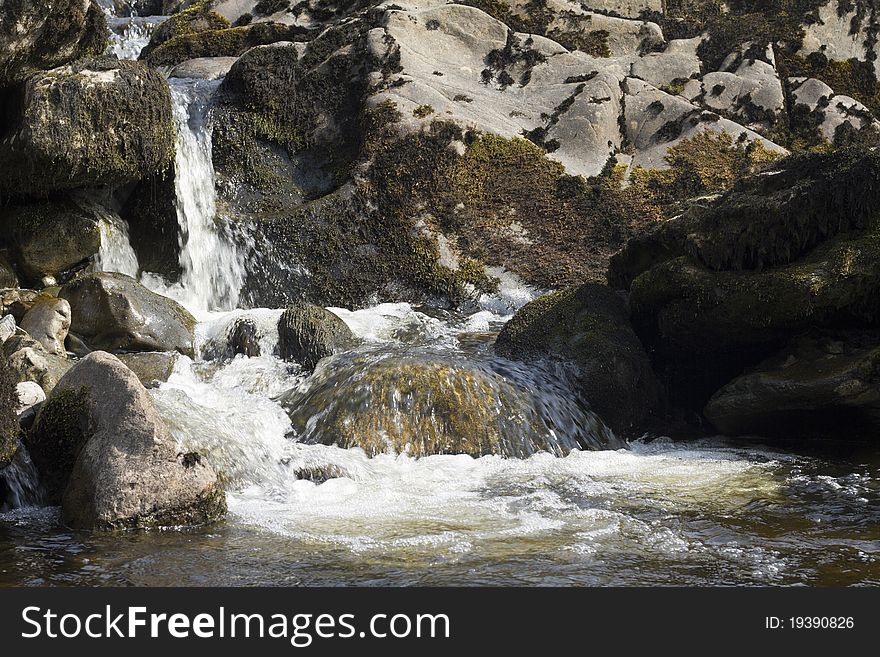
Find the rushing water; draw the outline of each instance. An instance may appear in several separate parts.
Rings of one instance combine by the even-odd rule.
[[[196,360],[180,357],[169,381],[150,393],[182,449],[200,451],[224,477],[229,508],[228,519],[209,528],[106,534],[69,531],[60,526],[58,509],[42,507],[36,475],[23,450],[0,478],[7,505],[0,513],[0,584],[267,585],[437,585],[498,584],[581,585],[880,584],[880,460],[875,453],[792,454],[755,444],[736,446],[714,438],[681,444],[662,438],[623,445],[608,437],[598,418],[579,405],[560,372],[550,365],[525,367],[493,356],[492,339],[516,309],[539,294],[502,270],[489,272],[501,278],[501,291],[468,312],[452,313],[402,302],[358,310],[331,308],[364,343],[354,352],[329,359],[311,377],[275,356],[280,309],[237,309],[245,271],[243,259],[216,208],[211,157],[210,98],[217,84],[184,80],[171,82],[177,136],[176,185],[182,278],[172,283],[142,272],[144,283],[186,305],[198,318]],[[511,436],[507,442],[534,445],[537,433],[559,447],[522,458],[380,454],[370,459],[362,450],[314,444],[322,413],[344,403],[363,413],[374,411],[364,373],[389,361],[450,364],[451,372],[480,372],[493,395],[504,391],[533,411],[535,435]],[[108,212],[96,268],[138,275],[138,267],[124,222]],[[257,325],[261,356],[225,358],[225,342],[235,319],[248,317]],[[385,412],[430,420],[431,408],[414,397],[396,400]],[[287,410],[315,417],[299,434]],[[615,448],[596,451],[568,450],[584,443]],[[574,440],[579,431],[602,441]],[[316,399],[330,400],[326,407],[310,409]]]

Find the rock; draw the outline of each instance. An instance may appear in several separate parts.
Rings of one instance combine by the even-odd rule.
[[[875,135],[880,134],[880,123],[865,105],[847,96],[837,94],[825,83],[813,78],[790,78],[793,112],[797,113],[800,121],[816,127],[822,139],[831,144],[838,144],[840,132],[848,127],[858,133],[869,130]]]
[[[65,342],[71,323],[71,311],[70,304],[64,299],[47,297],[43,297],[38,299],[22,320],[21,327],[40,343],[48,353],[66,357]]]
[[[287,309],[282,315],[278,324],[280,357],[286,360],[292,360],[301,364],[305,370],[312,370],[322,358],[350,349],[357,344],[357,339],[342,319],[326,309],[310,304],[298,304]]]
[[[177,37],[194,35],[201,32],[221,30],[229,27],[229,22],[220,15],[213,11],[211,0],[197,0],[181,11],[177,12],[164,21],[152,32],[150,40],[141,52],[141,57],[145,58],[164,43]]]
[[[19,401],[17,412],[20,415],[29,409],[42,402],[46,399],[46,394],[41,387],[37,383],[30,381],[17,383],[16,390]]]
[[[154,408],[151,398],[134,374],[115,357],[104,352],[95,352],[85,358],[61,380],[40,410],[27,441],[29,451],[53,502],[61,501],[64,522],[75,529],[103,529],[192,525],[214,521],[225,513],[225,498],[213,470],[196,455],[180,453],[174,440]]]
[[[17,450],[19,430],[18,415],[17,411],[20,404],[16,388],[16,375],[8,366],[5,359],[0,359],[0,470],[10,463]]]
[[[72,314],[71,332],[82,338],[90,348],[117,351],[176,351],[193,356],[193,331],[196,321],[188,311],[171,299],[151,292],[131,277],[116,273],[93,273],[82,277],[64,286],[58,295],[70,303]]]
[[[630,325],[622,298],[610,289],[601,285],[588,284],[544,296],[526,305],[504,326],[495,343],[495,351],[505,357],[520,360],[556,359],[572,364],[576,369],[576,387],[582,400],[600,416],[616,433],[629,436],[638,435],[644,428],[644,421],[659,408],[659,389],[648,356]]]
[[[704,415],[720,432],[730,435],[757,435],[776,438],[832,438],[836,440],[875,439],[880,428],[880,341],[877,335],[857,336],[826,336],[808,335],[795,340],[783,350],[754,369],[736,378],[716,392],[705,407]]]
[[[174,141],[170,94],[167,84],[160,74],[139,63],[108,58],[85,60],[30,76],[7,105],[8,125],[0,144],[0,192],[45,194],[49,191],[107,184],[118,185],[138,180],[166,168],[173,159]]]
[[[15,288],[19,287],[19,282],[15,272],[5,252],[0,251],[0,289]]]
[[[62,376],[72,367],[72,363],[65,357],[46,352],[42,345],[21,329],[17,329],[16,334],[6,340],[3,344],[3,353],[11,370],[15,372],[18,382],[32,381],[40,385],[46,393],[50,392]]]
[[[346,353],[324,360],[302,386],[280,396],[279,401],[292,417],[293,437],[302,442],[362,448],[368,455],[395,453],[419,457],[434,454],[467,454],[476,457],[490,454],[522,458],[541,450],[562,456],[572,449],[616,449],[624,444],[595,416],[564,396],[551,397],[549,383],[537,389],[534,382],[519,383],[478,363],[443,358],[419,357],[388,353]]]
[[[0,347],[11,337],[16,334],[16,329],[17,327],[14,316],[12,314],[3,316],[0,320]]]
[[[0,87],[19,81],[33,69],[49,69],[83,57],[101,55],[107,43],[107,29],[104,13],[95,1],[87,0],[6,0],[0,14]]]
[[[658,88],[665,88],[670,91],[674,87],[683,87],[691,80],[700,76],[701,70],[701,61],[696,51],[701,41],[700,36],[690,39],[678,39],[669,41],[664,50],[660,52],[648,52],[634,61],[630,72],[631,76],[645,81]]]
[[[167,382],[174,370],[174,366],[178,359],[178,355],[174,352],[140,352],[138,353],[124,353],[116,355],[122,363],[132,370],[144,386],[148,388],[155,387],[160,383]]]
[[[49,275],[56,278],[97,254],[101,245],[100,216],[94,206],[71,199],[54,201],[32,202],[0,209],[0,224],[8,236],[8,243],[12,246],[18,266],[30,284],[36,284]]]
[[[28,310],[30,309],[40,293],[34,290],[20,289],[7,289],[0,291],[0,314],[5,315],[12,315],[16,322],[20,322]]]
[[[252,319],[248,318],[242,318],[235,321],[230,331],[229,340],[229,345],[233,355],[238,354],[242,354],[248,357],[256,357],[260,355],[259,332],[256,322]]]
[[[210,80],[215,80],[225,77],[238,59],[237,57],[206,57],[187,60],[175,66],[171,72],[170,77]]]

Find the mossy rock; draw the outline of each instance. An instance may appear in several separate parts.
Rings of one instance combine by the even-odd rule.
[[[150,36],[150,42],[141,50],[140,58],[147,58],[149,54],[164,43],[177,37],[192,35],[202,32],[220,30],[230,27],[229,21],[213,10],[214,0],[197,0],[183,10],[171,16],[157,27]]]
[[[7,115],[11,118],[4,137],[0,142],[0,190],[7,194],[46,194],[51,191],[107,184],[118,185],[138,180],[167,167],[173,158],[175,137],[172,119],[170,91],[162,76],[137,62],[102,58],[79,61],[72,65],[33,75],[7,101]]]
[[[576,387],[584,402],[597,412],[614,431],[622,435],[638,435],[644,428],[646,419],[659,408],[659,388],[648,356],[631,326],[622,297],[603,285],[588,284],[541,297],[521,308],[500,332],[494,347],[500,355],[519,360],[553,359],[569,363],[576,368]]]
[[[16,386],[18,382],[15,373],[8,367],[5,357],[0,356],[0,469],[9,464],[17,450],[19,431],[19,423],[17,413],[19,402]]]
[[[94,209],[70,199],[61,199],[53,201],[32,202],[0,209],[0,225],[3,229],[6,241],[14,251],[19,270],[23,275],[25,283],[39,285],[45,277],[61,278],[62,274],[84,263],[98,252],[101,246],[100,217]]]
[[[563,455],[576,448],[597,449],[620,446],[620,442],[600,421],[589,413],[575,410],[565,426],[555,426],[546,416],[536,393],[480,365],[463,363],[440,357],[434,359],[385,354],[347,353],[325,360],[303,387],[282,395],[280,402],[291,415],[295,438],[303,442],[362,448],[368,455],[396,453],[419,457],[435,454],[467,454],[475,457],[492,454],[523,458],[540,450]]]
[[[661,225],[653,231],[630,241],[623,250],[612,258],[609,270],[609,280],[613,286],[625,289],[641,273],[666,259],[687,255],[711,269],[720,270],[759,269],[787,264],[801,257],[819,244],[841,232],[876,226],[880,201],[880,152],[845,149],[831,153],[813,153],[794,156],[775,162],[761,173],[741,180],[729,191],[715,200],[696,202],[682,215]]]
[[[71,0],[6,0],[0,7],[0,88],[21,81],[32,71],[50,69],[77,59],[101,55],[107,46],[109,34],[103,10],[95,1]]]
[[[307,370],[313,370],[321,359],[351,348],[357,344],[357,339],[342,319],[328,310],[312,304],[298,304],[285,310],[278,323],[279,349],[281,358],[298,362]]]
[[[673,401],[702,406],[710,394],[739,373],[748,365],[768,356],[794,335],[810,328],[823,326],[870,327],[880,324],[880,235],[873,233],[846,233],[824,243],[799,260],[780,267],[759,271],[713,271],[683,256],[656,265],[635,279],[630,290],[630,305],[635,329],[652,354],[658,367],[665,372],[666,383],[678,390]]]

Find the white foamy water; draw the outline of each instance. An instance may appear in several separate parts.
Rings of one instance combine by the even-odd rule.
[[[130,243],[128,226],[125,221],[113,213],[104,212],[100,225],[101,245],[95,260],[95,271],[106,272],[118,272],[136,278],[139,271],[139,265],[137,257]]]
[[[176,211],[181,234],[179,256],[182,273],[180,280],[170,285],[156,275],[146,275],[142,282],[155,291],[175,299],[198,317],[205,317],[209,311],[230,310],[237,307],[245,275],[244,259],[234,241],[227,223],[217,216],[211,143],[210,100],[220,81],[173,79],[170,83],[177,136],[175,166]]]

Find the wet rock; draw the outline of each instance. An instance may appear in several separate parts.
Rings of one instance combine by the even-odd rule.
[[[401,453],[419,457],[434,454],[468,454],[475,457],[492,454],[523,458],[540,450],[563,456],[573,449],[619,448],[623,445],[597,417],[566,396],[571,391],[559,390],[558,396],[550,397],[550,384],[519,383],[479,363],[436,357],[412,357],[398,354],[349,352],[324,360],[302,386],[282,395],[279,400],[292,417],[293,437],[302,442],[362,448],[367,454]]]
[[[604,286],[589,284],[542,297],[524,306],[505,326],[497,338],[495,349],[500,355],[519,360],[555,359],[574,365],[577,388],[584,402],[599,414],[614,431],[624,435],[638,434],[648,416],[659,407],[659,390],[649,358],[631,326],[621,296]]]
[[[207,57],[188,60],[181,63],[174,67],[169,77],[211,80],[219,79],[226,76],[231,68],[239,58],[236,57]]]
[[[254,357],[259,356],[261,351],[259,343],[259,331],[256,323],[253,319],[247,318],[242,318],[235,321],[230,331],[229,340],[229,345],[233,355],[238,354],[242,354],[248,357]]]
[[[350,349],[358,343],[357,339],[342,319],[326,309],[310,304],[298,304],[287,309],[282,315],[278,324],[280,356],[284,359],[298,362],[307,370],[313,370],[322,358]]]
[[[880,342],[876,334],[859,336],[809,335],[796,339],[779,353],[726,385],[716,392],[705,407],[704,414],[718,431],[730,435],[755,435],[783,438],[833,438],[837,440],[876,438],[880,423]]]
[[[116,355],[124,365],[133,371],[143,385],[148,388],[155,387],[161,383],[166,382],[173,372],[175,364],[178,359],[178,354],[174,352],[141,352],[139,353],[123,353]]]
[[[107,45],[107,30],[104,12],[96,2],[88,0],[6,0],[0,14],[0,86],[19,81],[31,70],[53,68],[79,58],[100,55]]]
[[[150,291],[131,277],[116,273],[94,273],[82,277],[64,286],[58,295],[70,303],[72,314],[71,332],[82,338],[90,348],[117,351],[176,351],[193,356],[193,331],[196,321],[189,312],[173,300]]]
[[[46,394],[38,384],[30,381],[17,383],[16,390],[18,395],[19,403],[16,412],[20,415],[29,409],[46,400]]]
[[[225,512],[225,498],[212,469],[195,454],[182,454],[157,413],[149,395],[133,373],[111,354],[95,352],[84,359],[61,381],[40,410],[28,438],[28,448],[53,501],[61,500],[64,523],[78,529],[103,529],[189,525],[201,524],[215,520]]]
[[[58,278],[64,273],[83,263],[96,254],[101,247],[100,216],[93,206],[70,199],[53,201],[32,202],[0,209],[0,224],[4,229],[18,265],[29,284],[37,284],[47,276]]]
[[[71,309],[69,304],[65,299],[46,297],[40,297],[23,318],[21,328],[26,331],[43,346],[47,353],[62,356],[66,356],[65,342],[71,323]]]
[[[0,188],[5,193],[27,193],[44,194],[48,191],[106,184],[118,185],[135,181],[167,168],[173,159],[174,141],[170,93],[166,82],[161,75],[140,63],[109,58],[85,60],[30,76],[19,91],[5,104],[9,123],[0,144]]]

